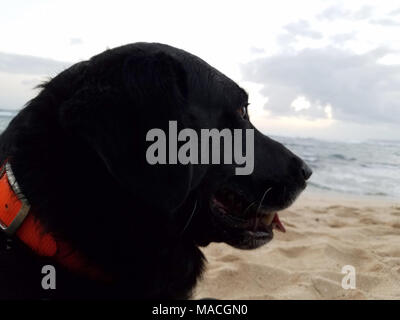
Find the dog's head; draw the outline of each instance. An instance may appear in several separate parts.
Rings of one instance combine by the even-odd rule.
[[[214,241],[222,241],[239,248],[256,248],[272,239],[274,229],[284,229],[276,212],[288,207],[305,187],[311,171],[303,161],[279,143],[267,137],[254,128],[248,116],[248,97],[245,91],[224,75],[200,59],[184,51],[160,44],[141,43],[115,49],[95,57],[86,65],[82,67],[82,89],[76,92],[61,108],[60,117],[63,128],[80,136],[96,151],[107,169],[118,183],[155,210],[172,216],[174,223],[180,226],[185,237],[191,237],[199,246]],[[232,163],[212,164],[175,163],[159,164],[150,164],[145,154],[151,144],[146,138],[149,131],[155,128],[165,131],[168,146],[179,138],[168,136],[170,121],[177,121],[177,132],[190,128],[201,138],[201,129],[228,129],[232,134],[235,129],[253,130],[253,141],[245,140],[245,130],[240,139],[232,142],[233,149],[240,144],[244,153],[249,142],[254,144],[250,174],[238,175],[236,169],[242,166],[233,158]],[[227,144],[224,140],[220,150],[222,155]],[[199,160],[204,151],[198,144]],[[177,141],[177,149],[181,147],[186,141]],[[212,153],[205,158],[212,159]],[[221,155],[221,163],[225,160]]]
[[[198,212],[196,212],[189,232],[193,232],[199,244],[207,244],[211,241],[220,242],[225,242],[237,248],[246,249],[256,248],[270,241],[273,237],[273,230],[286,231],[279,218],[278,212],[290,206],[296,198],[306,187],[306,183],[312,172],[305,162],[281,144],[266,136],[257,130],[250,121],[248,110],[250,107],[247,93],[234,82],[201,61],[187,68],[189,89],[191,96],[187,105],[187,112],[192,120],[191,127],[216,128],[220,131],[227,128],[233,132],[238,129],[242,130],[243,135],[240,144],[239,152],[254,151],[252,171],[247,174],[238,174],[237,168],[244,166],[236,164],[234,159],[233,164],[213,165],[206,166],[206,172],[203,167],[193,168],[194,177],[202,177],[192,184],[194,197],[200,201]],[[253,130],[254,138],[249,140],[244,137],[248,129]],[[246,147],[249,143],[253,143],[254,150]],[[194,71],[202,70],[201,76]],[[221,160],[224,151],[221,146]],[[233,147],[238,146],[233,140]],[[186,213],[191,211],[185,208]]]

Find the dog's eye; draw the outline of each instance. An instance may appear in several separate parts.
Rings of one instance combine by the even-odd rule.
[[[247,118],[247,105],[245,106],[243,106],[238,109],[238,111],[239,115],[243,118]]]

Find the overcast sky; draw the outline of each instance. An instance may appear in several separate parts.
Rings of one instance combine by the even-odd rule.
[[[266,134],[321,138],[333,140],[400,139],[400,1],[396,6],[396,1],[331,1],[325,0],[285,1],[141,1],[64,1],[16,0],[2,3],[0,14],[0,108],[19,109],[35,94],[34,86],[47,78],[55,75],[73,63],[88,58],[108,48],[139,41],[162,42],[184,49],[199,56],[240,84],[250,95],[250,115],[254,123]]]

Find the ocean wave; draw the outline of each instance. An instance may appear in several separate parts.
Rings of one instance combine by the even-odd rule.
[[[365,195],[376,196],[388,196],[390,195],[384,192],[366,192]]]
[[[346,157],[345,155],[341,154],[331,154],[329,157],[341,160],[348,161],[353,161],[357,160],[356,158],[352,157]]]
[[[307,183],[309,186],[314,187],[318,189],[320,189],[330,191],[335,191],[335,189],[330,187],[326,185],[324,185],[310,181],[310,182]]]

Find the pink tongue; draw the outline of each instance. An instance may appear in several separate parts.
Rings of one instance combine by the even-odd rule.
[[[275,223],[275,228],[280,231],[282,232],[286,232],[286,230],[279,218],[278,213],[276,213],[272,222],[273,223]]]

